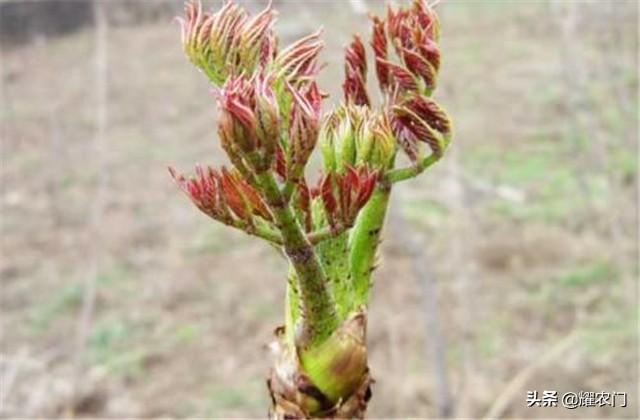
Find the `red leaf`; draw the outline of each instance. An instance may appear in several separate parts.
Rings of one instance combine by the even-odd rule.
[[[366,82],[362,76],[351,69],[346,70],[345,80],[343,84],[343,90],[346,102],[358,105],[370,106],[370,102],[366,88]]]
[[[320,189],[323,203],[326,210],[328,214],[334,214],[336,210],[337,206],[337,202],[334,196],[333,191],[333,177],[331,173],[329,173],[323,178]]]
[[[357,204],[359,209],[363,207],[367,203],[371,196],[374,190],[379,177],[379,172],[370,173],[367,171],[364,177],[364,181],[361,186],[357,199]]]
[[[417,83],[413,75],[405,68],[389,61],[380,59],[377,59],[377,63],[381,65],[386,67],[386,71],[390,73],[392,79],[399,88],[406,91],[413,91],[418,89]]]
[[[312,218],[310,205],[311,195],[306,180],[302,179],[298,185],[298,206],[301,212],[303,213],[305,229],[308,233],[312,228]]]
[[[415,51],[404,48],[402,50],[403,59],[408,69],[413,73],[421,77],[427,86],[431,88],[435,85],[435,79],[436,73],[434,68],[427,59],[423,57]]]
[[[423,43],[419,44],[418,47],[421,55],[429,61],[434,68],[437,73],[440,67],[440,51],[436,43],[430,38],[426,38]]]
[[[286,163],[284,153],[282,147],[278,146],[275,152],[274,169],[281,181],[285,181],[287,178]]]
[[[387,39],[384,25],[384,21],[377,17],[373,17],[372,37],[371,44],[374,51],[376,71],[376,73],[381,90],[386,90],[390,83],[390,77],[388,69],[386,65],[380,63],[378,60],[387,60]]]
[[[252,213],[259,216],[268,221],[272,221],[273,220],[272,216],[267,207],[258,192],[243,179],[238,177],[237,184],[245,198],[251,206]]]
[[[222,172],[221,184],[224,197],[226,203],[233,213],[239,218],[244,220],[248,220],[247,208],[240,191],[229,171],[223,167]]]
[[[366,54],[364,46],[359,36],[354,35],[353,40],[346,49],[345,54],[345,67],[351,68],[364,77],[366,77],[367,67],[366,58]]]
[[[320,30],[295,42],[286,48],[277,56],[275,60],[278,71],[282,72],[287,79],[293,82],[302,79],[306,78],[316,73],[318,69],[317,58],[320,51],[324,45],[320,38]]]

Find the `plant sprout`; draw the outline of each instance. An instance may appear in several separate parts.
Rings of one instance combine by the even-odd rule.
[[[226,2],[218,11],[204,11],[199,2],[187,2],[184,16],[180,18],[183,48],[189,60],[213,83],[215,100],[220,111],[217,126],[218,139],[231,163],[220,168],[196,166],[195,175],[187,177],[170,168],[171,175],[194,204],[210,218],[268,242],[281,252],[288,262],[284,325],[276,330],[275,363],[267,381],[272,403],[270,413],[274,418],[363,417],[371,394],[366,341],[367,310],[378,248],[393,185],[417,176],[441,159],[451,140],[452,124],[445,111],[431,97],[440,67],[439,24],[435,10],[423,0],[414,0],[409,6],[397,9],[388,8],[384,17],[373,16],[370,45],[381,99],[375,105],[367,89],[367,48],[357,34],[345,50],[343,101],[324,116],[321,110],[325,96],[315,80],[321,66],[317,58],[323,46],[320,30],[281,49],[273,29],[276,14],[271,5],[253,17],[233,2]],[[319,148],[324,171],[317,182],[308,181],[305,170],[314,149]],[[396,159],[403,152],[409,164],[401,168]]]

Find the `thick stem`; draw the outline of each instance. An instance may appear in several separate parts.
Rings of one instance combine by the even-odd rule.
[[[284,250],[295,271],[297,280],[298,298],[300,305],[301,315],[300,319],[302,323],[299,337],[295,337],[298,344],[304,347],[312,347],[320,343],[334,331],[338,324],[338,320],[333,299],[327,284],[326,278],[320,262],[311,244],[306,237],[291,208],[286,202],[272,174],[267,171],[257,175],[257,180],[282,236]]]
[[[293,419],[322,418],[363,418],[371,395],[370,385],[372,381],[369,375],[367,364],[366,329],[366,312],[354,312],[320,345],[305,352],[299,352],[284,341],[282,329],[276,330],[276,340],[270,347],[275,357],[275,363],[267,382],[272,399],[271,418],[278,419],[289,418]]]
[[[349,240],[350,256],[350,267],[353,278],[354,296],[354,308],[367,304],[369,291],[371,283],[371,274],[373,270],[377,251],[389,201],[391,189],[391,184],[384,181],[379,183],[371,198],[359,214]]]
[[[299,318],[300,306],[297,287],[298,282],[295,270],[290,266],[287,281],[287,285],[285,299],[285,336],[287,344],[293,349],[295,346],[295,331],[296,323]]]
[[[333,297],[336,305],[336,309],[340,322],[344,321],[352,308],[353,298],[353,287],[350,274],[348,252],[348,234],[344,232],[338,236],[318,243],[315,248],[324,268],[327,279],[330,285]]]

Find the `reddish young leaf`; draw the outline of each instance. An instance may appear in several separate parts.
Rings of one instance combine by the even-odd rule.
[[[418,89],[418,85],[414,76],[414,75],[405,68],[399,65],[386,60],[381,59],[377,59],[378,64],[385,67],[387,72],[391,75],[391,78],[397,87],[404,91],[414,91]]]
[[[406,129],[412,133],[416,140],[427,143],[435,154],[439,156],[443,154],[442,134],[430,126],[417,112],[417,110],[411,107],[411,103],[400,106],[393,107],[398,120]]]
[[[219,133],[225,137],[223,141],[236,143],[244,152],[248,153],[254,150],[258,146],[257,131],[257,119],[254,111],[255,105],[255,93],[252,81],[243,76],[233,78],[229,78],[222,88],[216,93],[217,103],[220,110],[220,116],[218,125],[219,129]]]
[[[234,214],[239,218],[246,221],[251,220],[248,207],[239,188],[231,174],[227,169],[223,167],[222,172],[221,185],[225,202]]]
[[[331,173],[325,175],[321,182],[320,190],[324,207],[328,214],[334,214],[337,208],[337,202],[334,196],[333,189],[333,177]]]
[[[272,221],[273,218],[269,210],[257,191],[251,186],[241,177],[237,177],[236,180],[239,188],[244,197],[250,205],[253,214],[257,215],[268,221]]]
[[[351,104],[369,106],[370,102],[366,88],[365,82],[360,75],[351,70],[347,70],[343,87],[344,96],[346,102]]]
[[[354,35],[353,40],[346,49],[345,56],[345,65],[348,66],[362,75],[366,75],[367,69],[366,54],[364,46],[361,39],[358,35]]]
[[[273,162],[273,169],[281,181],[284,182],[287,178],[287,174],[286,163],[283,148],[279,145],[278,145],[275,152],[275,158]]]
[[[451,122],[445,111],[432,99],[423,95],[417,95],[405,101],[404,105],[433,128],[434,129],[444,134],[450,133],[451,129]]]
[[[288,81],[293,82],[300,80],[304,80],[315,74],[319,67],[317,63],[318,54],[324,45],[320,38],[321,31],[317,31],[293,43],[278,54],[275,60],[275,66],[278,72],[284,76]]]
[[[220,174],[209,166],[205,172],[200,166],[196,166],[196,178],[187,179],[182,175],[177,173],[174,168],[169,167],[169,172],[180,188],[202,212],[216,219],[223,221],[228,221],[231,216],[229,214],[221,194],[220,181]]]
[[[390,84],[390,74],[387,66],[381,63],[387,60],[387,51],[388,45],[384,22],[379,18],[374,16],[372,19],[372,34],[371,45],[374,52],[376,73],[381,91],[386,91]]]
[[[416,138],[410,130],[406,126],[406,122],[400,117],[394,114],[390,118],[390,125],[397,142],[410,160],[416,162],[418,155],[418,147]]]
[[[297,198],[298,209],[302,212],[304,221],[304,227],[306,232],[310,232],[312,229],[312,217],[310,204],[311,202],[311,195],[306,180],[302,179],[298,185],[297,194],[298,200]]]
[[[370,103],[366,87],[366,78],[367,68],[365,48],[361,40],[358,36],[354,36],[354,38],[350,45],[346,48],[345,55],[345,80],[343,84],[343,89],[345,97],[345,101],[357,105],[363,105],[368,106]]]
[[[420,53],[433,67],[436,73],[437,73],[440,67],[440,51],[436,43],[430,38],[425,38],[423,42],[418,45],[418,49]]]
[[[367,203],[371,196],[375,188],[375,186],[379,178],[379,172],[375,171],[375,172],[368,171],[366,168],[362,168],[360,176],[360,182],[358,195],[356,201],[358,210],[360,209]]]
[[[294,165],[299,168],[304,167],[309,157],[315,146],[318,136],[319,124],[321,109],[321,96],[316,83],[313,82],[297,89],[287,82],[287,87],[292,97],[292,101],[291,114],[289,120],[289,139],[291,150],[291,156],[292,160],[289,165]]]
[[[405,64],[410,72],[422,78],[428,88],[433,88],[435,85],[435,80],[436,72],[434,68],[427,59],[416,52],[402,47],[402,56]]]
[[[440,53],[436,45],[439,28],[436,15],[432,8],[423,0],[414,0],[412,6],[395,10],[388,8],[386,18],[386,29],[394,47],[410,73],[424,80],[427,87],[431,88],[435,87],[437,73],[440,66]],[[377,53],[376,58],[376,64],[382,72],[389,71],[395,76],[396,82],[403,90],[415,90],[414,86],[407,84],[409,80],[399,69],[393,69],[390,65],[384,66],[388,59]],[[382,45],[383,28],[379,28],[374,21],[374,51],[376,51],[376,45]],[[379,62],[380,57],[383,61]]]

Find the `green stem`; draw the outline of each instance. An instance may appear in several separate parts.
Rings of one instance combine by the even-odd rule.
[[[232,221],[221,221],[229,226],[239,229],[250,235],[262,238],[272,243],[279,245],[283,244],[282,236],[277,232],[267,226],[261,225],[250,225],[242,220],[234,220]]]
[[[298,222],[291,208],[282,195],[276,181],[271,172],[266,171],[257,175],[257,181],[282,235],[284,250],[295,271],[298,282],[297,287],[299,293],[302,327],[299,345],[306,347],[311,347],[319,344],[332,333],[338,324],[338,320],[333,299],[327,284],[326,278],[319,259]]]
[[[377,249],[380,242],[381,233],[384,223],[391,190],[391,184],[382,180],[378,185],[372,196],[359,215],[349,238],[350,260],[350,269],[353,277],[354,297],[354,309],[367,304],[369,291],[371,283],[371,274],[374,268]]]
[[[418,175],[434,164],[442,157],[435,154],[431,154],[425,158],[415,164],[414,166],[396,169],[390,171],[385,174],[385,180],[390,183],[394,183],[409,179],[414,177]]]
[[[290,266],[287,280],[287,284],[285,300],[285,334],[287,342],[293,347],[295,344],[295,333],[296,323],[299,318],[299,314],[300,310],[299,306],[300,304],[297,289],[297,277],[294,269]]]
[[[315,245],[319,243],[328,239],[334,238],[339,236],[346,231],[352,226],[341,223],[337,223],[336,227],[326,226],[316,230],[307,234],[307,237],[311,244]]]

